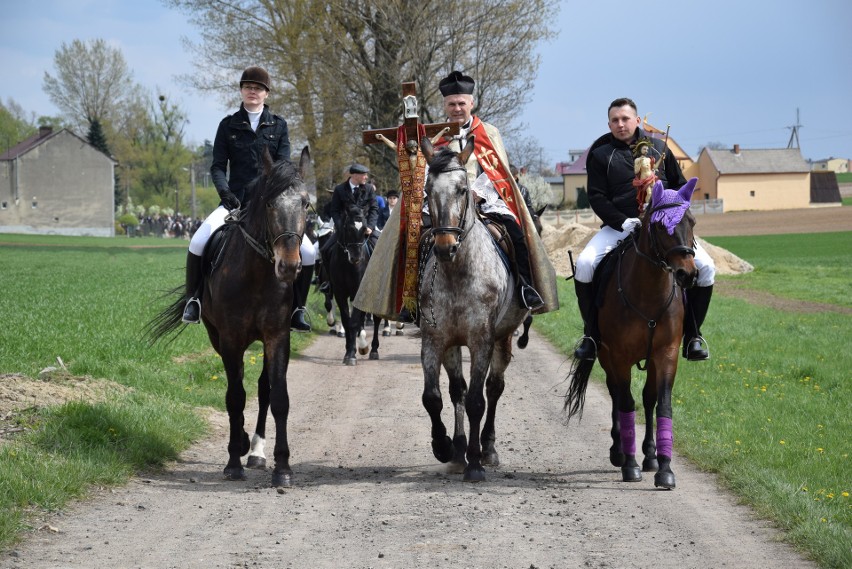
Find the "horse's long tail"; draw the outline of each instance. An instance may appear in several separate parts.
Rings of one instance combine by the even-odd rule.
[[[571,368],[569,372],[570,384],[569,389],[565,396],[564,410],[567,411],[569,422],[572,417],[576,415],[581,419],[585,400],[585,394],[588,383],[595,361],[593,360],[582,360],[573,357]]]
[[[148,340],[150,346],[162,339],[166,339],[167,343],[173,341],[187,326],[181,326],[183,313],[186,302],[186,298],[184,294],[184,286],[181,285],[171,290],[165,292],[161,298],[165,299],[175,297],[174,301],[148,321],[143,330],[144,335]]]

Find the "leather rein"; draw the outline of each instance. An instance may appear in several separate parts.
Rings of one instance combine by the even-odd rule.
[[[624,305],[635,312],[646,321],[649,330],[645,361],[644,366],[641,361],[636,364],[638,370],[645,371],[651,356],[654,335],[658,321],[667,311],[673,301],[678,286],[673,274],[673,269],[667,260],[668,256],[675,252],[682,252],[694,257],[695,253],[694,248],[684,244],[678,244],[662,253],[654,232],[651,228],[650,216],[656,211],[681,205],[674,203],[668,203],[651,209],[645,214],[649,217],[648,232],[655,258],[638,249],[638,233],[633,234],[633,248],[637,255],[667,273],[671,282],[671,289],[667,299],[661,308],[656,318],[650,318],[646,315],[628,299],[622,281],[622,268],[623,252],[618,257],[618,262],[616,271],[617,279],[617,290]]]

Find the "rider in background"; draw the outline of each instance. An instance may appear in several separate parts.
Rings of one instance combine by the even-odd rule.
[[[634,185],[635,174],[634,151],[640,147],[647,147],[647,153],[657,166],[656,175],[666,188],[678,188],[687,183],[673,154],[666,152],[664,141],[647,135],[640,127],[641,122],[635,102],[628,98],[618,98],[611,103],[608,110],[609,133],[602,136],[594,142],[587,157],[588,195],[592,209],[603,222],[601,229],[589,242],[576,260],[575,287],[579,307],[584,323],[584,335],[575,351],[575,358],[593,361],[596,357],[596,346],[599,338],[593,281],[594,272],[601,259],[641,224],[639,217],[644,206],[644,194],[643,185],[641,199],[637,199],[637,189]],[[705,360],[709,358],[700,329],[708,310],[715,277],[715,265],[709,254],[696,242],[693,246],[695,251],[695,263],[699,270],[697,285],[686,291],[687,303],[684,319],[683,356],[692,361]]]
[[[270,91],[270,79],[266,69],[252,65],[244,70],[239,82],[242,104],[237,112],[222,119],[218,127],[213,147],[213,159],[211,169],[212,180],[221,200],[219,205],[205,220],[195,233],[190,243],[186,264],[186,291],[187,301],[182,320],[187,323],[198,323],[200,319],[200,288],[202,277],[202,257],[205,246],[211,234],[224,223],[229,212],[238,209],[252,197],[247,194],[247,185],[260,174],[261,160],[264,149],[268,149],[273,161],[290,160],[290,144],[287,123],[283,118],[270,112],[269,107],[265,103]]]
[[[369,170],[366,166],[354,162],[349,168],[349,176],[347,180],[334,187],[329,209],[330,215],[334,222],[335,233],[323,247],[323,258],[328,259],[327,254],[333,244],[337,242],[337,236],[342,235],[342,218],[349,205],[354,204],[362,211],[366,226],[365,234],[371,243],[371,251],[377,237],[373,235],[376,228],[379,215],[374,186],[368,182]]]

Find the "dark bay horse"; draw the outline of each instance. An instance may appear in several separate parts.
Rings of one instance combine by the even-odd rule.
[[[453,469],[463,469],[465,481],[485,481],[484,464],[498,466],[499,460],[495,445],[495,415],[498,401],[504,389],[504,373],[511,360],[512,334],[529,312],[516,299],[514,278],[484,224],[479,221],[464,166],[475,146],[471,139],[459,155],[445,148],[435,154],[427,138],[423,138],[422,147],[430,168],[425,189],[433,226],[423,238],[432,240],[431,253],[422,266],[419,287],[420,327],[422,337],[421,358],[424,376],[423,404],[430,417],[433,455],[441,462],[450,462]],[[454,437],[450,438],[441,419],[442,399],[439,379],[442,365],[448,374],[450,400],[454,410]],[[461,346],[466,346],[470,353],[470,386],[466,385],[462,365]],[[464,423],[466,412],[471,436],[466,440]]]
[[[631,392],[631,369],[633,365],[646,373],[642,396],[645,418],[645,434],[642,446],[644,456],[642,471],[655,471],[655,487],[675,488],[675,476],[670,467],[673,441],[671,397],[677,368],[684,313],[683,291],[695,285],[698,273],[694,260],[694,218],[688,209],[697,179],[693,178],[679,190],[664,190],[660,181],[655,184],[650,205],[643,217],[640,232],[626,240],[624,247],[616,250],[608,262],[615,263],[613,272],[598,298],[602,298],[598,316],[600,339],[598,357],[606,376],[606,384],[612,400],[612,420],[610,458],[613,465],[621,467],[624,481],[641,481],[642,475],[635,457],[635,402]],[[575,360],[569,376],[571,380],[565,403],[569,418],[582,412],[586,388],[595,360]],[[654,425],[656,410],[656,440]]]
[[[255,438],[264,440],[267,411],[270,407],[275,420],[276,436],[272,486],[290,486],[292,473],[289,463],[290,452],[287,436],[287,422],[290,404],[287,389],[287,374],[290,352],[290,319],[293,297],[292,285],[301,267],[300,246],[306,226],[307,193],[302,179],[311,161],[307,147],[302,152],[298,171],[287,160],[274,163],[266,152],[261,175],[253,182],[252,197],[237,224],[239,232],[232,229],[223,250],[219,268],[206,278],[204,284],[201,317],[213,347],[222,359],[227,377],[226,404],[230,426],[228,449],[229,459],[224,469],[225,478],[242,481],[247,477],[240,459],[250,451],[249,437],[244,428],[244,413],[246,394],[243,384],[244,354],[252,343],[259,340],[263,343],[263,369],[258,381],[259,410]],[[181,299],[152,320],[149,330],[154,339],[170,335],[180,326],[183,300]],[[254,463],[261,467],[265,465],[265,458]]]
[[[337,242],[331,246],[327,268],[333,295],[337,304],[345,335],[345,353],[343,361],[344,365],[356,365],[356,339],[358,346],[358,352],[365,356],[368,348],[364,329],[365,313],[349,303],[354,299],[363,278],[369,260],[365,218],[361,209],[354,204],[347,204],[341,222],[341,232],[337,237]],[[373,338],[369,351],[369,360],[379,360],[379,329],[382,321],[375,318]]]

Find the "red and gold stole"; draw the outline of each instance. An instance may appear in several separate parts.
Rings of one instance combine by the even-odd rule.
[[[505,203],[511,209],[519,223],[522,218],[519,211],[510,180],[510,173],[507,165],[503,164],[493,144],[488,135],[482,122],[478,117],[473,116],[470,133],[474,135],[474,154],[481,168],[491,181],[494,187]],[[447,144],[448,142],[445,138],[439,145]]]
[[[425,179],[426,160],[418,146],[416,161],[413,167],[406,149],[407,138],[405,125],[399,125],[396,136],[398,163],[402,197],[398,206],[400,210],[400,234],[405,239],[399,250],[398,267],[403,270],[397,270],[395,308],[398,313],[404,307],[409,309],[413,314],[417,307],[418,291],[418,262],[419,242],[422,225],[423,191]],[[418,141],[425,136],[425,127],[418,123]]]

